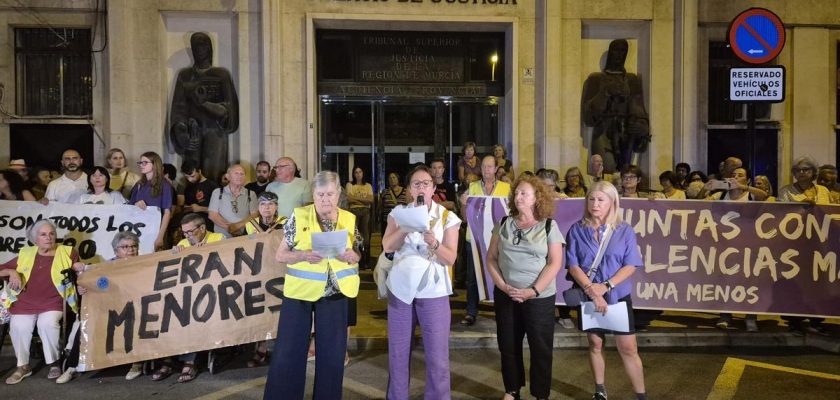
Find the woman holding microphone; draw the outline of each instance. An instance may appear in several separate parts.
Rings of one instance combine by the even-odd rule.
[[[388,217],[387,227],[382,239],[383,251],[394,252],[393,266],[386,282],[389,291],[388,304],[389,376],[387,398],[391,400],[408,400],[409,394],[410,360],[415,318],[422,332],[426,366],[426,381],[424,398],[428,400],[450,400],[449,339],[451,316],[449,297],[452,292],[452,285],[448,266],[453,264],[457,256],[458,229],[461,221],[457,216],[432,200],[435,187],[430,169],[423,164],[414,168],[407,176],[410,199],[409,205],[397,207]],[[393,215],[406,207],[426,207],[430,220],[428,227],[424,232],[412,232],[401,227]]]

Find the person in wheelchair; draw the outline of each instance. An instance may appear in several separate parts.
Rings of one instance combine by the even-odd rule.
[[[66,303],[74,313],[78,313],[78,300],[74,284],[63,271],[69,270],[79,259],[78,253],[71,247],[58,244],[55,225],[47,219],[36,221],[27,232],[28,240],[36,245],[22,248],[17,257],[0,266],[0,279],[8,279],[7,283],[12,290],[12,295],[5,298],[2,305],[8,309],[11,315],[10,324],[10,333],[17,361],[17,369],[5,380],[6,384],[15,384],[32,375],[33,370],[30,364],[30,354],[33,332],[37,328],[43,347],[45,363],[49,366],[47,379],[57,379],[62,373],[59,365],[61,325]]]

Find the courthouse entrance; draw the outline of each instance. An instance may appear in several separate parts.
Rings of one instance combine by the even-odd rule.
[[[444,159],[450,179],[457,179],[456,165],[464,142],[477,142],[479,154],[489,153],[493,144],[505,142],[501,134],[504,84],[504,33],[326,30],[316,32],[316,47],[319,106],[318,115],[320,168],[338,171],[342,179],[348,179],[354,166],[362,167],[377,193],[386,185],[388,173],[395,172],[403,179],[410,166],[418,161],[428,163],[437,158]]]

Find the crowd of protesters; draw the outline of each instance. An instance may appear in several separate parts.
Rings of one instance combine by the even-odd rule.
[[[450,398],[449,363],[450,298],[456,287],[447,266],[458,264],[455,280],[464,285],[467,300],[461,325],[476,324],[480,297],[462,210],[469,195],[505,196],[512,213],[493,228],[486,264],[495,286],[495,312],[505,399],[518,399],[525,384],[522,344],[526,335],[531,349],[531,395],[547,399],[551,382],[551,349],[555,324],[567,329],[579,328],[580,308],[554,305],[556,276],[565,257],[569,278],[593,301],[596,311],[605,313],[608,306],[624,302],[632,325],[628,332],[587,330],[595,386],[593,399],[605,399],[603,347],[605,334],[612,332],[637,398],[646,398],[641,359],[636,349],[635,332],[644,331],[660,312],[632,309],[631,276],[643,263],[631,228],[618,216],[620,198],[795,202],[813,204],[840,204],[837,169],[805,157],[794,160],[791,170],[793,181],[776,189],[765,175],[755,175],[735,156],[722,161],[715,172],[707,174],[680,162],[671,170],[647,174],[637,165],[625,165],[618,171],[606,172],[600,155],[592,155],[585,170],[573,165],[563,173],[547,168],[516,174],[502,144],[482,158],[475,143],[467,142],[453,172],[454,182],[446,181],[446,164],[441,158],[407,171],[389,171],[386,186],[376,191],[368,180],[372,172],[356,166],[345,178],[327,170],[316,173],[311,183],[302,177],[296,162],[288,157],[256,163],[254,182],[246,183],[247,167],[238,163],[228,167],[223,183],[205,178],[200,167],[188,161],[179,167],[183,180],[176,180],[176,169],[154,152],[141,153],[132,169],[123,150],[110,149],[102,166],[87,164],[78,151],[70,148],[61,154],[61,173],[41,168],[28,168],[22,159],[13,160],[0,174],[0,200],[58,203],[153,206],[160,210],[161,228],[154,241],[155,250],[179,250],[256,232],[282,231],[285,238],[275,258],[288,266],[285,295],[273,359],[269,358],[267,342],[258,342],[248,366],[271,365],[265,396],[272,398],[281,393],[302,398],[306,359],[317,359],[315,393],[325,398],[340,398],[343,367],[346,363],[348,328],[355,324],[359,269],[372,268],[377,258],[370,253],[371,231],[380,230],[384,255],[396,265],[387,280],[389,359],[388,398],[408,398],[411,336],[416,324],[423,332],[427,375],[426,398]],[[32,374],[29,357],[33,331],[38,332],[51,379],[64,384],[78,375],[73,362],[59,366],[60,319],[66,307],[75,313],[86,292],[61,277],[66,269],[84,273],[77,251],[56,241],[56,226],[42,220],[28,229],[28,240],[34,244],[0,267],[0,277],[21,295],[5,305],[11,314],[10,329],[18,367],[5,381],[15,385]],[[324,259],[312,251],[311,232],[348,230],[347,251],[333,259]],[[585,213],[569,232],[560,232],[550,216],[565,198],[586,198]],[[434,221],[424,233],[402,229],[391,211],[426,206]],[[137,256],[139,238],[120,232],[112,243],[117,259]],[[180,355],[178,383],[190,382],[198,375],[195,353]],[[794,332],[822,331],[821,319],[784,317]],[[175,359],[160,360],[150,378],[163,381],[177,370]],[[134,379],[142,375],[142,363],[132,365],[125,379]],[[732,315],[721,314],[717,327],[732,329]],[[755,314],[744,318],[746,331],[758,331]],[[623,253],[599,264],[603,252]],[[78,358],[78,338],[64,332],[75,344],[75,362]]]

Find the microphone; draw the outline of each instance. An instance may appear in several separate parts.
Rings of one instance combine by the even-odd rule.
[[[425,205],[425,202],[424,197],[421,193],[417,198],[417,205],[420,206]]]

